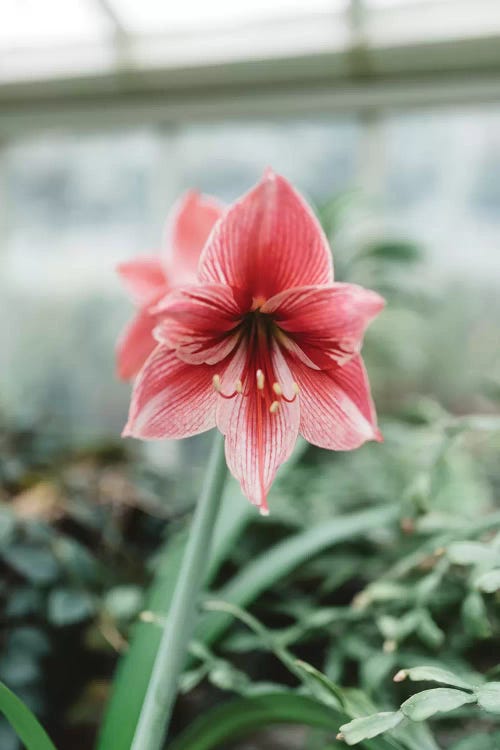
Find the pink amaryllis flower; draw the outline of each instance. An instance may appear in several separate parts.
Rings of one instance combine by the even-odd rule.
[[[140,256],[129,261],[119,264],[117,270],[130,293],[138,309],[132,321],[128,324],[120,338],[117,347],[117,371],[120,378],[129,379],[136,375],[157,344],[153,336],[153,330],[157,322],[157,317],[152,307],[173,288],[195,281],[200,253],[215,222],[222,213],[222,206],[216,200],[193,191],[188,191],[175,206],[168,219],[165,234],[164,249],[158,256]]]
[[[240,481],[243,492],[264,514],[268,512],[266,496],[279,465],[289,457],[299,433],[316,446],[338,450],[352,450],[368,440],[381,440],[365,368],[359,352],[366,327],[382,308],[385,301],[376,293],[348,283],[334,283],[331,255],[327,241],[310,208],[285,179],[269,171],[255,188],[234,204],[216,225],[200,257],[198,284],[184,287],[164,298],[154,309],[159,322],[154,334],[159,342],[135,384],[128,421],[123,434],[145,439],[187,437],[217,426],[225,436],[226,458],[231,472]]]

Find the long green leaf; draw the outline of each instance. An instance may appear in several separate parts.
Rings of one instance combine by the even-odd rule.
[[[384,506],[333,519],[286,539],[261,555],[232,578],[230,582],[215,594],[216,598],[239,606],[245,607],[263,592],[301,564],[322,551],[339,543],[367,533],[372,529],[394,522],[398,516],[399,510],[394,506]],[[200,619],[196,634],[197,639],[209,644],[215,642],[225,631],[232,621],[231,616],[225,613],[211,613]]]
[[[230,701],[206,713],[190,725],[188,729],[169,746],[169,750],[217,750],[230,740],[247,735],[266,726],[277,724],[290,724],[310,726],[328,731],[335,735],[339,727],[348,717],[342,712],[326,706],[310,698],[289,692],[278,692],[256,697],[248,697]],[[360,748],[367,750],[400,750],[402,746],[391,739],[378,738],[360,744]]]
[[[28,750],[56,750],[54,746],[47,734],[34,715],[14,693],[2,683],[0,683],[0,710],[5,716],[26,748]]]
[[[138,622],[133,629],[129,650],[120,661],[113,685],[113,690],[98,740],[98,750],[130,750],[161,636],[161,629],[144,622]],[[156,574],[147,596],[146,608],[163,617],[168,613],[187,539],[187,532],[183,530],[176,535],[168,539],[158,565]],[[254,509],[245,502],[236,486],[232,483],[230,491],[225,493],[222,511],[215,530],[208,580],[217,572],[218,567],[227,555],[227,551],[247,523]]]
[[[161,629],[140,621],[133,629],[129,649],[120,661],[114,680],[111,697],[106,711],[98,742],[98,750],[130,750],[161,636]],[[206,580],[208,585],[249,521],[255,518],[256,511],[243,497],[236,482],[231,482],[224,496],[221,513],[217,521]],[[147,609],[163,618],[168,614],[179,568],[182,560],[187,539],[187,531],[183,530],[166,542],[153,582],[149,590],[145,605]],[[287,465],[288,469],[298,462],[307,448],[306,441],[299,441]]]

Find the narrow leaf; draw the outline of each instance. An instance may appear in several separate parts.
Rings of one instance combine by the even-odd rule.
[[[326,522],[286,539],[261,555],[234,576],[228,584],[216,593],[217,598],[244,607],[256,599],[261,593],[269,588],[301,564],[324,550],[346,540],[365,534],[375,528],[384,526],[395,521],[399,514],[398,507],[391,505],[351,514]],[[231,616],[224,613],[213,613],[201,618],[196,634],[198,639],[210,644],[216,641],[231,624]]]
[[[500,682],[490,682],[483,685],[476,689],[476,694],[479,705],[485,710],[491,713],[500,714]]]
[[[2,683],[0,683],[0,710],[5,716],[26,748],[26,750],[56,750],[54,746],[47,734],[34,715],[17,696]]]
[[[169,750],[218,750],[231,740],[243,737],[266,726],[280,724],[291,724],[314,727],[335,733],[339,724],[346,720],[346,715],[342,712],[322,704],[308,697],[289,692],[277,692],[268,694],[234,700],[217,707],[207,712],[190,725],[186,731],[169,746]],[[402,746],[396,742],[381,740],[364,742],[361,747],[367,750],[401,750]]]
[[[426,690],[414,695],[401,705],[401,710],[405,716],[413,721],[423,721],[439,712],[447,712],[457,708],[465,704],[476,702],[476,696],[462,691],[450,688],[435,688],[437,689]]]
[[[493,593],[500,589],[500,568],[496,568],[480,575],[475,581],[475,586],[486,593]]]
[[[468,682],[450,671],[438,667],[428,666],[420,666],[402,670],[398,675],[400,679],[395,679],[396,682],[400,682],[406,677],[415,682],[423,681],[440,683],[457,687],[471,690],[473,686]]]
[[[383,712],[368,716],[354,719],[350,722],[341,726],[340,731],[343,739],[350,746],[356,744],[365,739],[370,739],[379,735],[398,726],[405,716],[399,711],[395,712]]]
[[[455,542],[449,545],[447,551],[447,555],[451,562],[460,565],[472,565],[490,563],[498,557],[498,551],[494,550],[491,546],[479,542],[467,541]]]

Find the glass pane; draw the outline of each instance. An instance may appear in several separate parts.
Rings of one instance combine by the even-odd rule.
[[[112,0],[113,6],[129,27],[137,32],[155,32],[173,30],[193,30],[200,27],[224,26],[269,18],[285,18],[294,13],[313,13],[319,11],[331,11],[347,6],[347,0],[275,0],[271,3],[264,0],[213,0],[209,2],[202,0],[186,0],[180,3],[157,2],[157,0],[144,0],[140,2],[133,0]]]
[[[116,262],[155,246],[160,235],[154,219],[153,176],[158,157],[156,136],[149,132],[132,134],[112,133],[95,136],[56,135],[19,144],[7,150],[5,161],[8,204],[7,247],[2,248],[2,269],[0,331],[8,366],[0,372],[0,402],[19,418],[36,419],[76,437],[120,431],[125,413],[128,388],[117,383],[114,376],[114,348],[116,336],[131,309],[116,280],[114,269]]]
[[[427,332],[428,360],[421,376],[429,389],[459,412],[482,408],[479,394],[486,380],[500,376],[500,359],[498,355],[498,321],[500,317],[499,279],[500,275],[500,107],[484,108],[475,110],[447,112],[431,112],[394,117],[387,120],[385,138],[387,157],[386,217],[391,231],[418,239],[425,251],[426,263],[419,271],[416,281],[430,293],[429,324]]]
[[[93,41],[104,33],[109,28],[106,19],[99,10],[97,3],[84,0],[2,0],[1,6],[0,39],[0,47],[6,49],[22,47],[33,47],[48,46],[54,43],[67,45],[77,42]]]
[[[260,178],[265,169],[272,165],[275,171],[283,173],[313,198],[322,199],[341,189],[351,187],[356,178],[356,154],[360,131],[355,121],[346,119],[332,123],[325,120],[314,121],[252,122],[244,124],[206,125],[196,125],[188,127],[180,132],[175,140],[180,184],[184,187],[195,185],[203,190],[217,195],[226,200],[232,200],[245,191]]]

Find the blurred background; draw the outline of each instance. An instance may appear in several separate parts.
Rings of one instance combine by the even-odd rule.
[[[356,458],[309,455],[308,461],[326,466],[305,506],[276,494],[275,537],[374,499],[407,499],[434,468],[433,460],[414,458],[414,441],[421,426],[471,413],[497,414],[500,391],[500,13],[497,0],[227,0],[168,2],[154,0],[0,0],[0,552],[3,562],[0,677],[44,718],[61,748],[92,748],[118,654],[124,651],[163,537],[175,529],[193,503],[206,451],[206,440],[142,446],[118,439],[127,414],[130,386],[117,381],[114,369],[114,342],[133,309],[113,270],[118,261],[160,249],[164,219],[177,195],[191,186],[229,202],[253,186],[268,165],[288,177],[315,207],[332,242],[338,279],[361,282],[386,294],[390,305],[367,336],[367,362],[387,441],[379,454],[368,445]],[[437,510],[473,518],[478,507],[493,508],[500,479],[491,445],[482,438],[456,460],[449,496]],[[9,730],[0,724],[1,750],[18,747]],[[298,495],[309,482],[305,461]],[[302,734],[284,746],[304,747]],[[332,471],[339,489],[332,499]],[[246,558],[241,550],[232,570]]]

